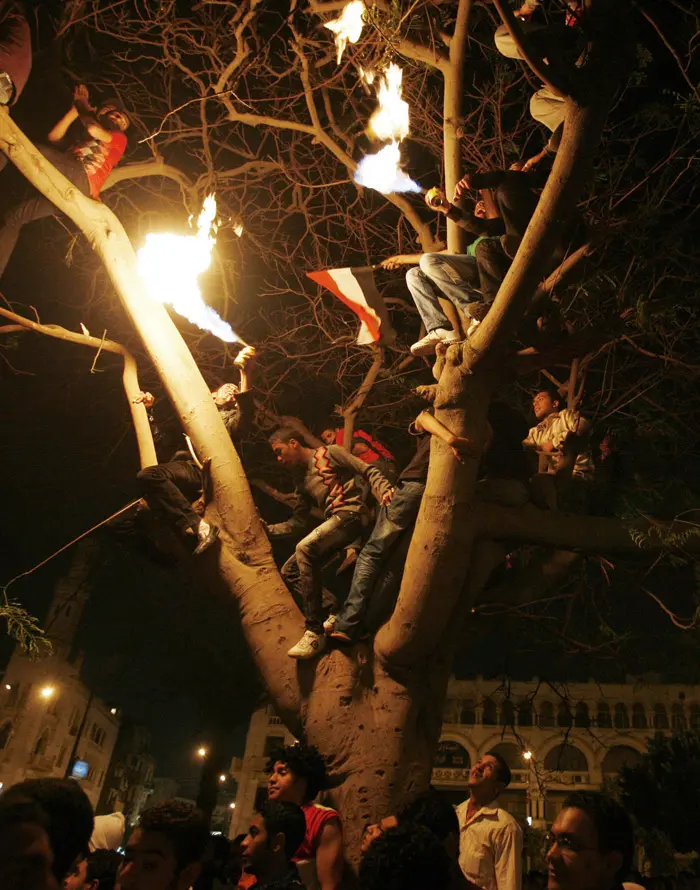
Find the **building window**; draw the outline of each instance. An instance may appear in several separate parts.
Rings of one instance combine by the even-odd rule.
[[[687,723],[684,711],[683,703],[674,703],[672,706],[672,730],[682,730],[687,727]]]
[[[609,704],[603,702],[598,703],[597,716],[597,727],[610,728],[612,724]]]
[[[46,729],[40,736],[36,744],[33,752],[35,756],[43,756],[46,752],[47,747],[49,742],[49,733]]]
[[[264,756],[268,757],[277,749],[284,745],[284,738],[280,736],[267,736],[265,740],[264,750],[263,752]]]
[[[548,701],[544,701],[539,704],[538,722],[540,727],[544,727],[546,728],[554,726],[554,708],[552,703]]]
[[[661,704],[656,704],[654,708],[653,725],[655,729],[665,730],[669,728],[669,724],[667,712],[665,706]]]
[[[3,725],[0,729],[0,750],[4,749],[7,745],[11,736],[12,732],[12,723],[8,719]]]
[[[483,704],[483,712],[482,721],[483,725],[497,725],[497,707],[495,702],[489,698],[485,698]]]
[[[20,689],[20,683],[15,683],[9,691],[6,703],[8,707],[15,707],[18,701]]]
[[[633,704],[632,709],[632,727],[636,729],[647,729],[647,723],[644,705],[638,702]]]
[[[558,707],[557,716],[557,723],[559,727],[564,727],[566,728],[571,727],[573,721],[571,711],[569,705],[566,701],[561,701]]]
[[[500,712],[500,725],[505,726],[514,726],[515,722],[515,714],[513,705],[510,700],[505,700],[501,703]]]
[[[476,724],[476,714],[474,702],[470,700],[462,702],[460,713],[460,723],[466,725],[472,726]]]
[[[627,708],[624,703],[616,703],[614,710],[614,726],[618,729],[629,729],[630,723]]]
[[[578,702],[576,706],[574,721],[574,725],[579,728],[588,728],[590,725],[590,721],[588,705],[584,702]]]
[[[547,753],[544,760],[544,766],[545,770],[588,773],[588,762],[586,757],[582,751],[573,745],[563,743],[556,746]]]
[[[700,729],[700,705],[696,704],[690,705],[690,727],[696,730]]]
[[[532,726],[533,720],[532,705],[529,700],[522,701],[518,708],[518,725],[528,727]]]
[[[59,769],[63,766],[63,762],[66,754],[66,748],[62,747],[59,753],[58,757],[56,761],[56,765]]]

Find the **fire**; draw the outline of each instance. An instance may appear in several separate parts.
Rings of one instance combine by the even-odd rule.
[[[216,201],[213,193],[205,199],[202,210],[197,220],[197,233],[190,235],[179,235],[168,233],[148,233],[144,246],[138,252],[138,269],[151,297],[160,302],[172,306],[175,311],[200,328],[210,332],[225,342],[240,341],[228,323],[223,320],[213,308],[204,303],[197,279],[210,267],[212,251],[216,242]]]
[[[378,139],[382,141],[391,140],[401,140],[409,134],[409,105],[401,98],[402,84],[402,69],[392,62],[381,77],[378,90],[378,98],[379,106],[370,119],[368,127],[371,133]]]
[[[339,65],[347,43],[355,44],[360,38],[364,23],[363,19],[365,8],[363,0],[351,0],[344,8],[339,18],[325,23],[325,27],[333,32],[337,50],[337,62]]]
[[[359,162],[354,177],[355,181],[359,184],[376,190],[383,194],[406,192],[420,193],[423,189],[407,175],[400,167],[400,149],[398,141],[392,141],[375,154],[367,155]]]

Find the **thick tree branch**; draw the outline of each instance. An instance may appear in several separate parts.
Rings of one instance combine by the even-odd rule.
[[[342,413],[344,420],[344,437],[345,447],[350,451],[352,447],[352,439],[354,431],[355,419],[371,390],[383,366],[384,352],[381,346],[375,345],[372,348],[374,359],[361,385],[352,400],[343,408]]]

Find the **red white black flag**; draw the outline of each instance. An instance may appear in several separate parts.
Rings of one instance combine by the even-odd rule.
[[[378,342],[392,342],[396,335],[391,326],[386,308],[376,286],[372,267],[354,268],[349,267],[307,273],[308,277],[329,290],[355,312],[362,324],[356,342],[360,345],[366,345]]]

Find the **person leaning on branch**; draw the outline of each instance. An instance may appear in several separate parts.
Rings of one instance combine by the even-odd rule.
[[[48,134],[49,146],[36,146],[45,158],[84,194],[97,200],[104,184],[114,166],[120,161],[125,151],[127,143],[125,132],[130,124],[127,114],[113,103],[108,103],[96,110],[89,104],[89,92],[83,84],[75,87],[73,104]],[[11,208],[6,214],[4,224],[0,232],[0,277],[4,272],[18,240],[22,227],[28,223],[53,215],[57,209],[47,198],[39,194]],[[85,132],[65,151],[57,147],[66,137],[70,128],[78,120]],[[0,156],[6,162],[5,155]]]
[[[181,535],[185,541],[195,543],[194,555],[199,555],[215,543],[218,537],[218,528],[199,516],[190,504],[198,498],[202,488],[202,472],[193,459],[174,459],[165,463],[143,469],[136,476],[143,497],[147,504]],[[234,363],[240,370],[239,386],[228,382],[211,393],[226,428],[234,443],[239,442],[252,426],[254,410],[252,381],[257,351],[252,347],[245,347],[237,356]],[[151,393],[142,393],[135,399],[150,409],[155,400]]]

